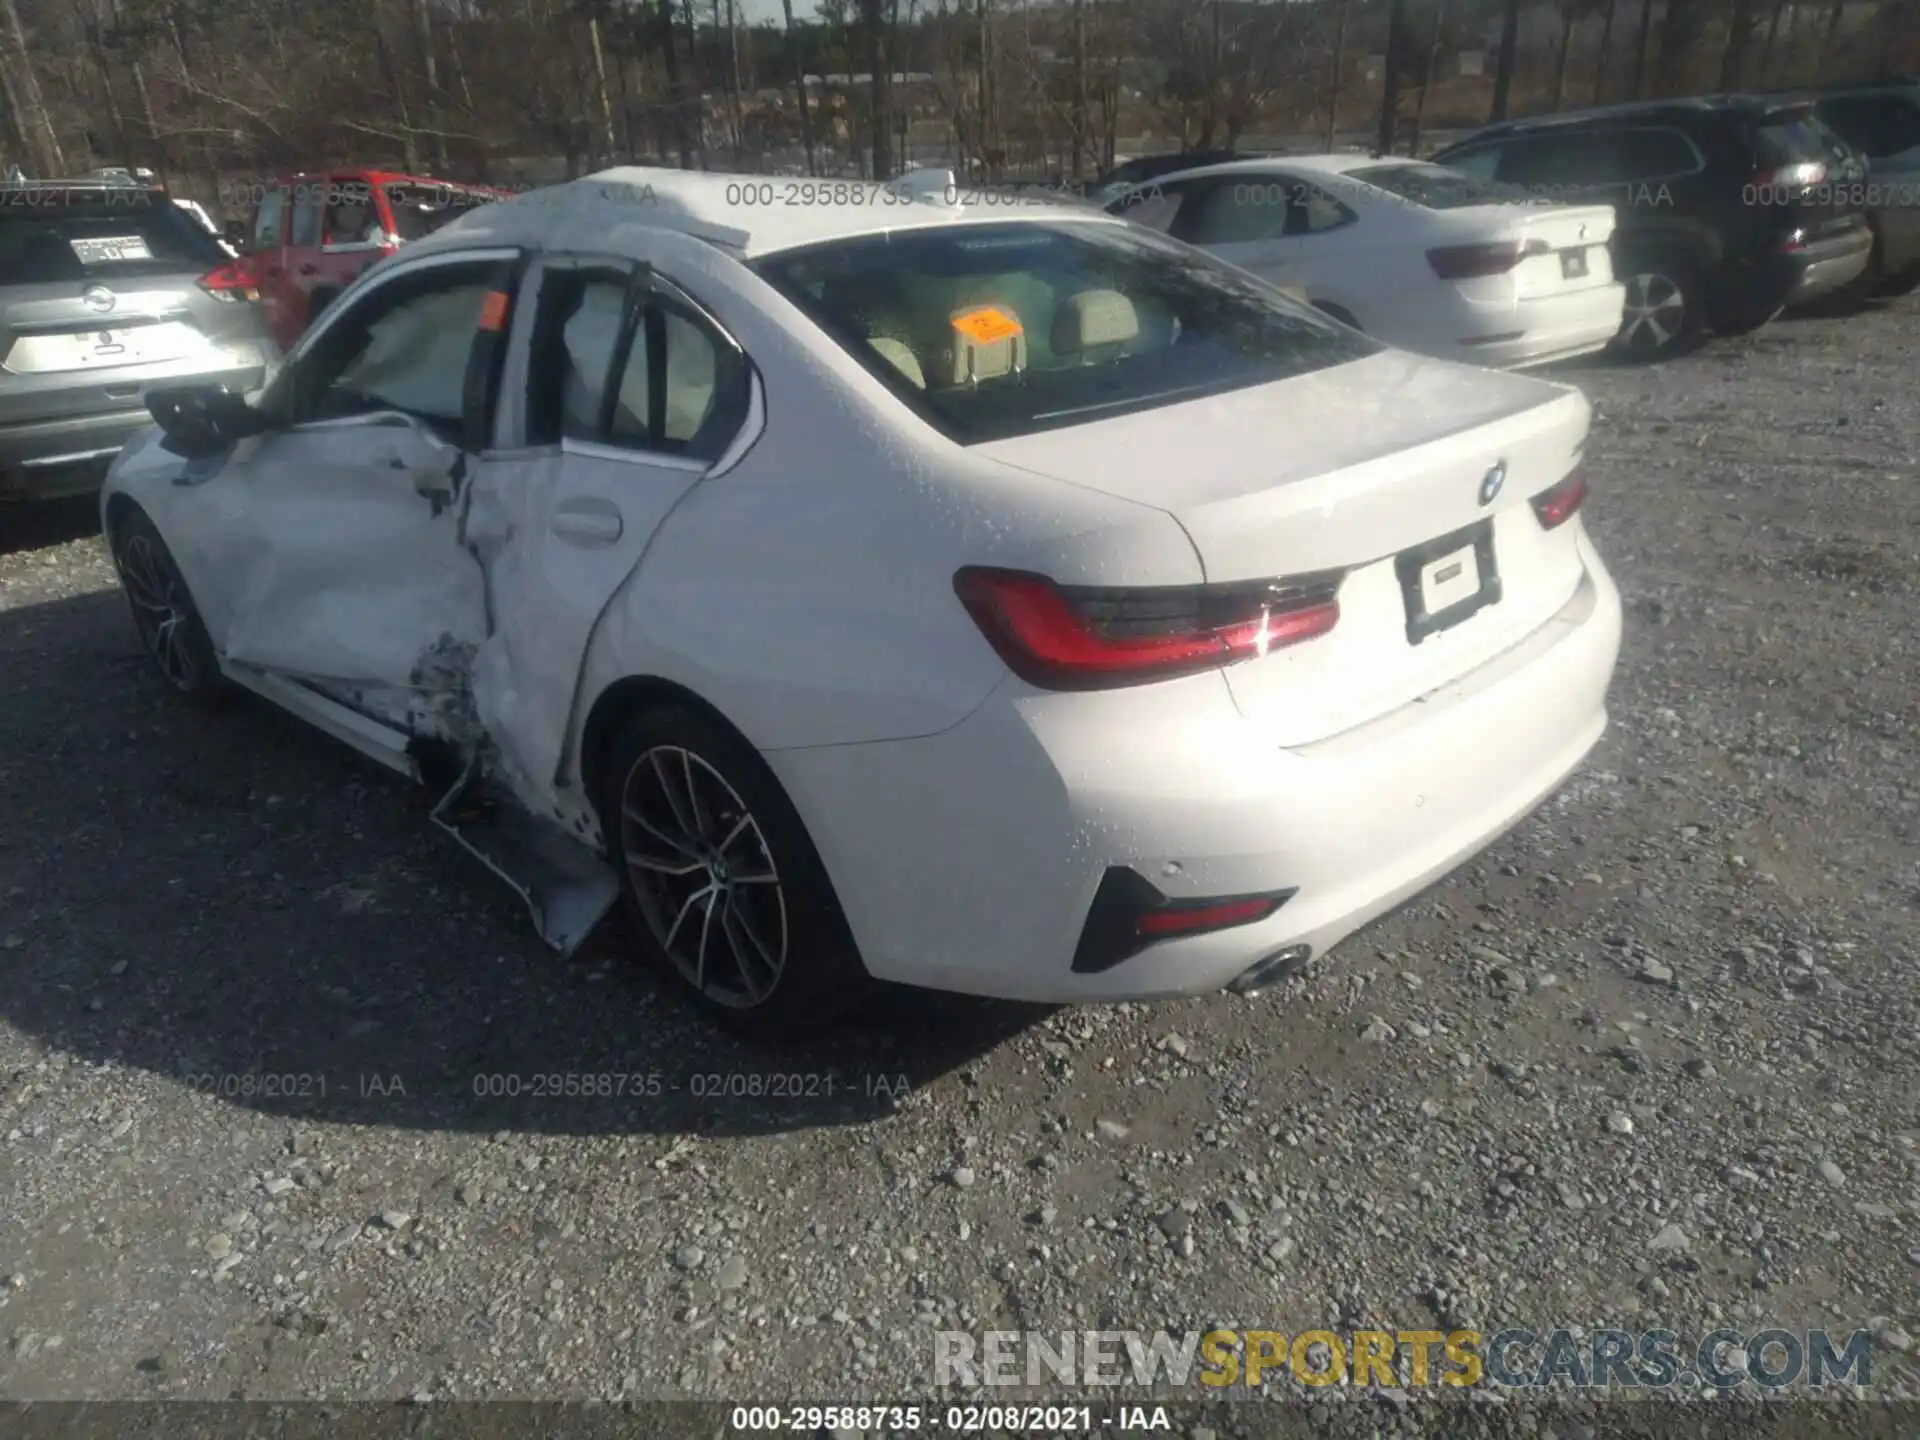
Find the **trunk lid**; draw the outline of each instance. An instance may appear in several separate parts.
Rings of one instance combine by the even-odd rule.
[[[1537,243],[1545,247],[1544,253],[1528,253],[1514,271],[1519,297],[1566,294],[1613,284],[1608,244],[1617,222],[1611,205],[1530,207],[1520,212],[1517,238],[1531,246]]]
[[[1218,397],[976,447],[978,452],[1008,464],[1160,508],[1187,529],[1209,583],[1269,579],[1343,569],[1340,623],[1326,635],[1226,669],[1236,703],[1283,745],[1305,744],[1341,732],[1418,698],[1509,648],[1570,600],[1585,573],[1575,545],[1578,522],[1545,531],[1527,502],[1568,475],[1584,446],[1591,408],[1579,391],[1533,379],[1387,351],[1361,361]],[[1410,605],[1443,592],[1423,583],[1457,562],[1468,582],[1490,562],[1498,595],[1448,627],[1410,639]],[[1404,555],[1418,600],[1410,603],[1397,560]],[[1504,479],[1485,504],[1482,490],[1497,467]],[[1456,541],[1425,557],[1416,553],[1444,536]]]

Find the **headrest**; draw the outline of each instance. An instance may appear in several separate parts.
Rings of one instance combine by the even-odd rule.
[[[1140,335],[1137,310],[1127,297],[1111,289],[1083,291],[1073,296],[1058,309],[1052,330],[1052,347],[1057,354],[1072,354],[1101,346],[1129,343]]]
[[[955,385],[998,378],[1025,368],[1027,359],[1025,329],[1010,307],[989,303],[970,306],[954,312],[951,317],[953,371],[951,381]]]

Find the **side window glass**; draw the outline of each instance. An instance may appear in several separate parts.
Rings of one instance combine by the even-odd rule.
[[[748,392],[747,366],[736,348],[693,311],[668,296],[649,292],[639,304],[626,274],[612,270],[555,271],[543,282],[528,400],[528,444],[572,439],[702,459],[717,458],[745,419]]]
[[[1313,186],[1297,184],[1290,187],[1292,204],[1286,232],[1291,235],[1314,235],[1337,229],[1357,219],[1353,212],[1332,196]]]
[[[276,249],[281,246],[286,197],[285,191],[275,190],[264,194],[255,216],[253,246],[258,250]]]
[[[323,242],[328,245],[349,245],[365,243],[371,238],[370,231],[377,227],[371,185],[360,181],[342,181],[329,186],[325,199]]]
[[[1453,157],[1445,162],[1446,167],[1460,173],[1488,182],[1493,181],[1502,159],[1502,149],[1497,146],[1488,146]]]
[[[478,263],[437,268],[385,284],[359,301],[323,334],[317,347],[301,359],[293,391],[293,422],[297,424],[394,409],[423,421],[457,440],[465,407],[466,379],[474,341],[497,272],[494,264]]]
[[[1129,220],[1163,232],[1169,230],[1187,192],[1184,185],[1158,186],[1150,183],[1116,201],[1111,208],[1113,212]]]
[[[1289,193],[1297,186],[1276,176],[1258,176],[1243,182],[1220,182],[1209,189],[1199,201],[1200,206],[1188,241],[1199,246],[1255,242],[1277,238],[1285,232]]]
[[[292,213],[289,242],[293,247],[309,248],[321,244],[322,204],[325,197],[326,183],[319,181],[305,181],[295,184],[292,193]]]
[[[528,444],[545,445],[568,439],[603,442],[611,432],[644,437],[648,410],[648,388],[645,370],[623,363],[634,348],[632,334],[639,331],[638,315],[628,316],[633,281],[629,271],[617,268],[550,269],[542,280],[530,371],[526,437]],[[612,415],[605,414],[609,384],[615,386]],[[616,350],[624,361],[616,372]]]
[[[1622,134],[1619,147],[1619,177],[1632,181],[1663,179],[1686,174],[1697,168],[1697,158],[1689,142],[1677,132],[1665,130],[1644,130]]]

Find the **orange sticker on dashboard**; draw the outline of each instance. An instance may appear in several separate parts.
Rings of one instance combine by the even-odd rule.
[[[478,329],[483,332],[495,332],[505,328],[510,308],[510,296],[503,292],[489,292],[485,298],[479,320]]]
[[[955,330],[976,344],[988,344],[1022,334],[1023,328],[1019,321],[1005,311],[991,306],[970,310],[954,316],[950,323]]]

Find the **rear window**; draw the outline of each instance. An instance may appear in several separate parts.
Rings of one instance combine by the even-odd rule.
[[[139,189],[62,190],[27,186],[0,189],[0,285],[116,280],[191,270],[205,272],[227,262],[228,257],[204,227],[164,196]]]
[[[1079,424],[1278,380],[1368,356],[1381,348],[1234,268],[1136,227],[1038,220],[902,231],[780,253],[758,262],[759,272],[942,433],[964,445]]]
[[[1825,160],[1830,157],[1836,136],[1809,115],[1802,115],[1794,118],[1763,123],[1756,131],[1756,144],[1762,164],[1776,166],[1800,162]]]
[[[1481,179],[1436,165],[1416,164],[1363,166],[1348,172],[1351,179],[1374,186],[1402,199],[1432,209],[1441,210],[1504,202],[1513,197],[1514,192]]]
[[[390,184],[386,191],[398,236],[403,242],[421,239],[470,211],[492,201],[496,197],[451,186]]]

